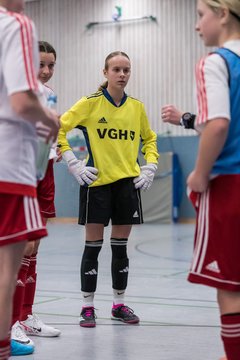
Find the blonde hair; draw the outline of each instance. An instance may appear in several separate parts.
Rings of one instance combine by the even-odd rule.
[[[120,51],[116,51],[111,53],[106,57],[104,67],[105,70],[108,70],[109,64],[109,60],[114,57],[120,55],[126,57],[130,62],[130,59],[128,55],[124,52]],[[104,83],[99,86],[98,91],[102,90],[107,88],[108,84],[108,81],[105,81]]]
[[[223,8],[227,8],[229,10],[230,14],[237,18],[240,23],[240,0],[203,0],[203,2],[213,10],[216,11],[219,9]]]

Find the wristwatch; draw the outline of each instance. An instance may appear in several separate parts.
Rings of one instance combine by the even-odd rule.
[[[196,116],[196,115],[189,112],[187,112],[183,114],[180,120],[180,125],[184,127],[186,129],[194,129],[194,123]]]

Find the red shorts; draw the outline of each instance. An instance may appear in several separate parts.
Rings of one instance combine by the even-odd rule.
[[[40,208],[41,214],[44,218],[52,218],[56,216],[55,211],[54,199],[55,193],[54,175],[53,166],[53,159],[51,159],[50,161],[49,159],[48,167],[45,176],[43,180],[39,181],[37,188],[37,196]]]
[[[221,289],[232,291],[240,291],[240,175],[222,175],[211,180],[207,191],[199,195],[197,207],[197,222],[195,232],[195,239],[193,259],[190,272],[188,279],[190,282],[199,283]]]
[[[38,203],[36,198],[21,195],[11,194],[4,194],[0,193],[0,246],[9,244],[14,243],[25,240],[34,240],[39,239],[47,235],[47,232],[42,220]]]

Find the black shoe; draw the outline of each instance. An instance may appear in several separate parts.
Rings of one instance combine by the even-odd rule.
[[[114,320],[118,320],[124,322],[124,323],[133,324],[139,323],[140,320],[138,316],[135,315],[133,310],[127,306],[125,305],[121,305],[116,308],[112,308],[112,317],[110,317]]]
[[[80,316],[80,320],[79,325],[82,327],[95,327],[96,325],[96,320],[95,322],[96,317],[94,309],[94,307],[83,307]]]

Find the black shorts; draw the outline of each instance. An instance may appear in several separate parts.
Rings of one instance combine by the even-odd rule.
[[[80,191],[79,224],[84,225],[87,223],[94,223],[108,225],[111,218],[112,225],[124,225],[139,224],[143,223],[142,210],[140,191],[135,189],[133,181],[133,178],[126,178],[110,184],[96,187],[87,187],[81,186]]]

